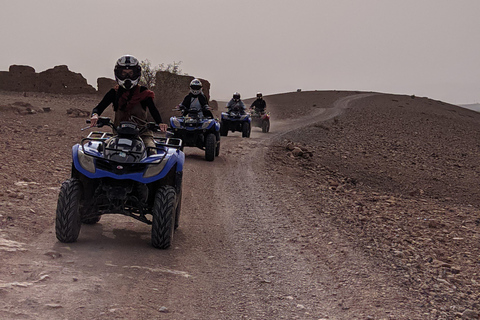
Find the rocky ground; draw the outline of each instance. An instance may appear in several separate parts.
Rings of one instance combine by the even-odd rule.
[[[269,152],[269,161],[276,164],[274,170],[278,177],[293,182],[308,204],[316,206],[317,216],[298,217],[293,209],[292,214],[307,225],[314,226],[324,219],[331,221],[360,249],[379,261],[381,265],[390,269],[404,286],[414,293],[418,303],[438,316],[444,315],[453,318],[477,319],[480,309],[480,190],[478,186],[480,171],[479,161],[480,115],[476,112],[425,98],[381,94],[370,96],[347,111],[329,121],[315,124],[283,135]],[[312,235],[307,235],[306,246],[315,251],[315,241],[309,241]],[[280,170],[277,164],[283,164]]]
[[[265,167],[262,181],[271,194],[282,195],[273,200],[300,235],[287,240],[300,249],[299,256],[326,269],[339,269],[335,284],[324,284],[338,291],[337,314],[328,319],[343,319],[337,315],[344,311],[352,319],[387,319],[384,313],[368,312],[369,306],[359,307],[349,300],[351,296],[342,295],[342,288],[354,286],[354,278],[368,280],[386,274],[389,280],[385,284],[406,293],[391,304],[416,311],[416,319],[478,319],[480,312],[480,190],[478,183],[480,169],[477,159],[480,152],[480,114],[432,99],[400,95],[331,91],[285,93],[266,97],[272,116],[272,133],[264,136],[261,145],[265,150],[261,159],[255,159]],[[84,135],[79,129],[84,118],[82,111],[90,111],[100,98],[94,95],[68,96],[33,93],[26,94],[2,92],[0,96],[0,247],[3,259],[9,259],[9,252],[19,251],[18,242],[36,241],[42,233],[53,225],[53,213],[59,186],[70,172],[70,146]],[[355,265],[357,255],[369,260],[369,271],[350,269],[347,264]],[[232,140],[228,140],[230,149],[221,155],[225,165],[234,163],[231,157],[236,153]],[[371,291],[371,309],[380,309],[388,297],[375,296]],[[312,116],[332,109],[337,111],[318,123]],[[389,319],[413,319],[393,312]],[[3,275],[12,273],[7,263],[0,270]],[[0,286],[0,298],[10,291]],[[275,125],[286,129],[275,131]],[[306,316],[297,319],[312,319]]]

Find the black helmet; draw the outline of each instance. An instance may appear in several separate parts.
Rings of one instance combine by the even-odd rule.
[[[114,71],[116,80],[119,85],[126,89],[130,89],[138,84],[141,76],[141,67],[139,61],[134,57],[130,55],[124,55],[117,60]]]
[[[233,94],[233,99],[236,101],[240,100],[240,93],[236,92]]]

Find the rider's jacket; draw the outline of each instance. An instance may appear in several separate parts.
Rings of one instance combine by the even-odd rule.
[[[252,108],[256,110],[258,112],[263,112],[265,110],[266,106],[266,104],[265,100],[261,99],[257,99],[251,104],[250,108]]]
[[[113,104],[115,114],[114,125],[118,126],[121,121],[131,121],[131,115],[140,119],[140,120],[147,121],[147,108],[156,123],[162,123],[162,119],[159,112],[155,106],[153,99],[154,95],[153,91],[147,89],[146,87],[137,85],[129,90],[124,89],[123,87],[117,86],[108,91],[98,105],[92,110],[92,114],[96,113],[96,114],[101,115],[104,110],[111,104]]]
[[[234,100],[233,98],[227,103],[227,107],[229,111],[240,111],[241,113],[245,113],[246,107],[242,100]]]
[[[203,93],[196,95],[189,93],[184,99],[180,105],[181,109],[183,109],[183,116],[187,115],[190,111],[194,111],[200,114],[203,114],[204,116],[213,118],[213,117],[212,113],[208,110],[208,103],[207,99]]]

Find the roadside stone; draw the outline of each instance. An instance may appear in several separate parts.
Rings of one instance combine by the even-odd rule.
[[[472,310],[468,309],[467,309],[461,314],[462,319],[467,319],[478,320],[479,318],[479,313],[476,312]]]
[[[294,150],[295,149],[295,145],[293,143],[289,143],[286,145],[286,149],[290,151]]]
[[[49,251],[44,254],[45,255],[51,257],[52,259],[56,259],[57,258],[62,257],[62,254],[58,252],[54,251]]]
[[[163,306],[159,308],[159,312],[165,313],[169,313],[169,311],[167,307]]]
[[[303,153],[302,149],[298,147],[294,147],[293,151],[292,149],[292,154],[296,157],[302,156],[303,154]]]

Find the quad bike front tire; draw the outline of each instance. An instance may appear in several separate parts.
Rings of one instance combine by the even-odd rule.
[[[216,143],[217,145],[215,134],[211,133],[208,133],[205,139],[205,159],[208,161],[212,161],[215,159],[216,147]]]
[[[244,122],[242,126],[242,137],[248,137],[246,138],[250,137],[250,134],[251,126],[249,122]]]
[[[264,133],[268,133],[270,128],[270,121],[268,120],[263,120],[262,123],[262,132]]]
[[[223,136],[227,136],[228,134],[228,126],[222,121],[220,125],[220,135]]]
[[[77,241],[81,226],[81,217],[80,208],[83,195],[83,186],[79,179],[71,178],[63,183],[61,187],[57,203],[55,226],[56,237],[60,242],[69,243]]]
[[[176,192],[174,187],[170,186],[162,186],[157,190],[152,211],[152,221],[151,242],[153,247],[160,249],[166,249],[170,247],[172,242],[175,228],[175,216],[176,210],[175,206],[176,202]]]
[[[177,194],[178,202],[175,211],[175,221],[174,230],[176,230],[179,226],[179,220],[181,211],[182,197],[182,189],[180,189],[180,190]]]
[[[220,154],[220,141],[217,141],[217,144],[215,150],[215,155],[217,158]]]

